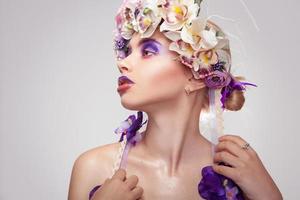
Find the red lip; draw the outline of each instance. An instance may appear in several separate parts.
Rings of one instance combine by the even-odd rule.
[[[117,90],[119,94],[120,93],[123,93],[124,92],[132,86],[134,84],[126,83],[121,84],[123,85],[118,86]]]
[[[118,84],[119,86],[125,83],[135,83],[127,77],[128,76],[123,75],[119,77],[118,80]]]

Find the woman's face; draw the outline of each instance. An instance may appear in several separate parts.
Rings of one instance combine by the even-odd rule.
[[[136,33],[130,41],[129,45],[131,52],[127,57],[122,60],[118,61],[118,67],[122,75],[126,76],[135,83],[130,86],[130,88],[120,93],[121,103],[125,108],[132,110],[140,110],[145,111],[156,108],[153,106],[170,106],[177,102],[176,100],[183,97],[185,94],[184,88],[188,80],[192,75],[189,69],[178,61],[176,61],[178,54],[169,50],[169,46],[170,42],[163,34],[157,31],[149,38],[142,38]]]

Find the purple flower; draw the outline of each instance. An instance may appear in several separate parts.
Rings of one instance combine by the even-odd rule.
[[[129,44],[129,40],[124,39],[120,34],[118,34],[115,36],[114,43],[114,48],[116,55],[118,59],[123,59],[129,55],[130,53],[130,49],[128,45]]]
[[[217,70],[222,72],[225,71],[225,67],[223,66],[225,66],[225,62],[220,61],[222,62],[218,61],[217,63],[212,66],[212,70],[214,71]]]
[[[121,35],[117,35],[114,40],[114,49],[117,50],[121,50],[125,48],[129,42],[129,40],[124,39]]]
[[[121,123],[120,127],[117,128],[114,132],[117,134],[121,134],[121,136],[119,140],[119,142],[123,141],[125,135],[126,135],[126,139],[134,145],[137,142],[131,139],[136,135],[136,133],[147,121],[147,120],[143,123],[142,124],[143,119],[143,115],[141,111],[138,111],[137,114],[137,119],[135,115],[130,115],[126,120]]]
[[[257,85],[245,82],[240,82],[232,78],[230,82],[226,87],[222,88],[221,92],[222,96],[221,98],[222,106],[223,110],[225,107],[225,103],[226,101],[230,96],[234,90],[239,90],[241,91],[246,89],[245,86],[248,85],[254,86],[257,87]]]
[[[199,184],[198,185],[198,191],[202,198],[206,199],[207,200],[242,200],[244,199],[241,191],[237,185],[230,179],[224,176],[213,171],[213,170],[212,166],[207,166],[202,169],[202,178]]]
[[[209,76],[205,78],[205,83],[207,87],[214,89],[219,89],[224,87],[230,83],[231,77],[228,72],[222,72],[218,70],[214,71],[212,71],[212,72]]]

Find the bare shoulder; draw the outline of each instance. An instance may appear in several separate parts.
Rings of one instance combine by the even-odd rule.
[[[118,150],[120,146],[119,142],[108,144],[94,148],[82,153],[75,161],[73,166],[71,178],[69,188],[69,195],[68,200],[86,199],[87,198],[90,190],[95,186],[101,184],[111,175],[116,156],[117,156]]]
[[[91,174],[93,178],[97,175],[99,181],[99,178],[103,177],[107,178],[110,174],[113,166],[116,155],[120,146],[120,143],[116,142],[118,143],[114,143],[108,144],[94,148],[82,153],[76,160],[73,168],[81,170],[76,172],[78,172],[83,171],[85,175]]]

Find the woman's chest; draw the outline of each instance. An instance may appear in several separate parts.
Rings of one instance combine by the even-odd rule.
[[[142,187],[144,191],[142,199],[147,200],[159,200],[163,199],[182,200],[193,200],[198,199],[196,200],[202,199],[198,192],[198,185],[202,177],[201,174],[201,170],[203,166],[183,168],[176,176],[170,176],[165,173],[164,169],[150,169],[142,168],[138,169],[128,165],[126,170],[127,174],[127,178],[132,175],[136,175],[138,177],[138,181],[137,186]]]
[[[201,199],[201,198],[198,192],[198,183],[192,182],[191,181],[184,183],[186,182],[181,181],[180,185],[173,180],[156,181],[152,179],[147,179],[149,180],[141,180],[138,185],[142,186],[144,190],[144,192],[142,198],[142,199],[147,200],[159,200],[163,199],[182,200],[196,200]]]

